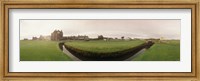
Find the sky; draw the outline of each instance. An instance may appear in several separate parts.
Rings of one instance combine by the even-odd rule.
[[[62,30],[64,34],[64,36],[69,36],[86,35],[90,37],[91,38],[97,38],[98,35],[102,35],[105,37],[120,38],[123,36],[126,38],[130,37],[131,38],[161,38],[161,37],[165,39],[180,39],[180,34],[181,20],[170,20],[162,19],[164,20],[154,19],[145,19],[141,20],[137,19],[122,19],[116,20],[103,19],[99,20],[20,20],[20,39],[22,39],[26,38],[30,39],[34,36],[38,37],[41,35],[46,36],[50,36],[51,33],[55,30]]]

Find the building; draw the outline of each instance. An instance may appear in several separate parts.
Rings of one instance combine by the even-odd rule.
[[[51,40],[51,36],[44,36],[40,35],[39,40]]]
[[[52,33],[51,34],[51,40],[56,41],[58,41],[62,39],[63,38],[63,34],[62,30],[60,31],[61,30],[56,30]]]
[[[146,39],[146,41],[159,42],[160,42],[160,39],[150,38],[148,39]]]
[[[65,36],[60,40],[89,40],[89,37],[85,35],[80,35],[76,36]]]
[[[77,38],[79,40],[89,40],[89,37],[85,35],[84,36],[80,35],[78,35]]]
[[[22,39],[25,40],[29,40],[26,38]]]
[[[53,41],[67,40],[89,40],[89,37],[85,35],[71,36],[63,36],[63,31],[61,30],[55,30],[55,31],[51,33],[50,39]],[[40,36],[40,39],[42,40],[46,40],[49,38],[45,36]]]
[[[38,38],[36,37],[32,37],[32,40],[38,40]]]

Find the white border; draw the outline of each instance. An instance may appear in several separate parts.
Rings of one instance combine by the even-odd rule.
[[[191,72],[191,10],[189,9],[10,9],[9,12],[9,72]],[[38,61],[20,62],[19,55],[19,19],[181,19],[181,61]]]

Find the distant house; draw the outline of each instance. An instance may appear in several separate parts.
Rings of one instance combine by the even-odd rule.
[[[38,40],[38,38],[36,37],[32,37],[32,40]]]
[[[160,39],[150,38],[148,39],[146,39],[146,41],[159,42],[160,42]]]
[[[25,40],[29,40],[26,38],[22,39]]]
[[[76,36],[65,36],[60,40],[76,40]]]
[[[71,36],[63,36],[63,31],[61,30],[53,30],[55,31],[51,33],[50,40],[54,41],[67,40],[89,40],[89,37],[85,35]],[[50,38],[47,36],[40,36],[40,39],[43,39],[48,40]]]
[[[89,40],[89,37],[85,35],[84,36],[78,35],[77,38],[79,40]]]
[[[60,40],[89,40],[89,37],[85,35],[80,35],[76,36],[65,36]]]
[[[164,38],[165,37],[159,37],[161,38],[156,38],[158,39],[154,38],[146,39],[146,40],[154,42],[164,43],[168,43],[167,42]]]
[[[44,36],[40,35],[39,40],[51,40],[51,36]]]

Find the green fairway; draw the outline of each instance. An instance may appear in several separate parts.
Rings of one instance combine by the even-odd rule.
[[[65,43],[66,45],[82,50],[94,52],[99,53],[103,53],[114,52],[123,50],[131,48],[139,45],[144,43],[146,41],[136,40],[132,40],[128,41],[124,40],[111,40],[107,41],[101,40],[94,40],[92,41],[69,41]]]
[[[153,45],[153,46],[148,49],[142,54],[138,55],[137,57],[132,60],[137,61],[180,61],[180,41],[178,40],[170,40],[160,43],[158,43],[158,42]]]
[[[58,42],[54,41],[50,41],[32,40],[21,40],[20,43],[20,60],[23,61],[67,61],[71,60],[68,56],[61,51],[58,46]],[[82,41],[74,40],[72,41],[65,41],[65,44],[72,47],[83,50],[88,51],[99,53],[106,53],[120,51],[134,47],[135,47],[144,43],[146,41],[138,40],[129,40],[131,41],[123,40],[110,40],[108,41],[100,40]],[[133,59],[133,61],[179,61],[180,59],[180,41],[176,40],[167,40],[169,41],[161,42],[157,42],[151,47],[144,52],[145,53],[140,54]]]
[[[51,41],[47,41],[31,40],[21,40],[20,43],[20,61],[64,61],[71,60],[68,56],[63,53],[58,47],[58,42]]]

